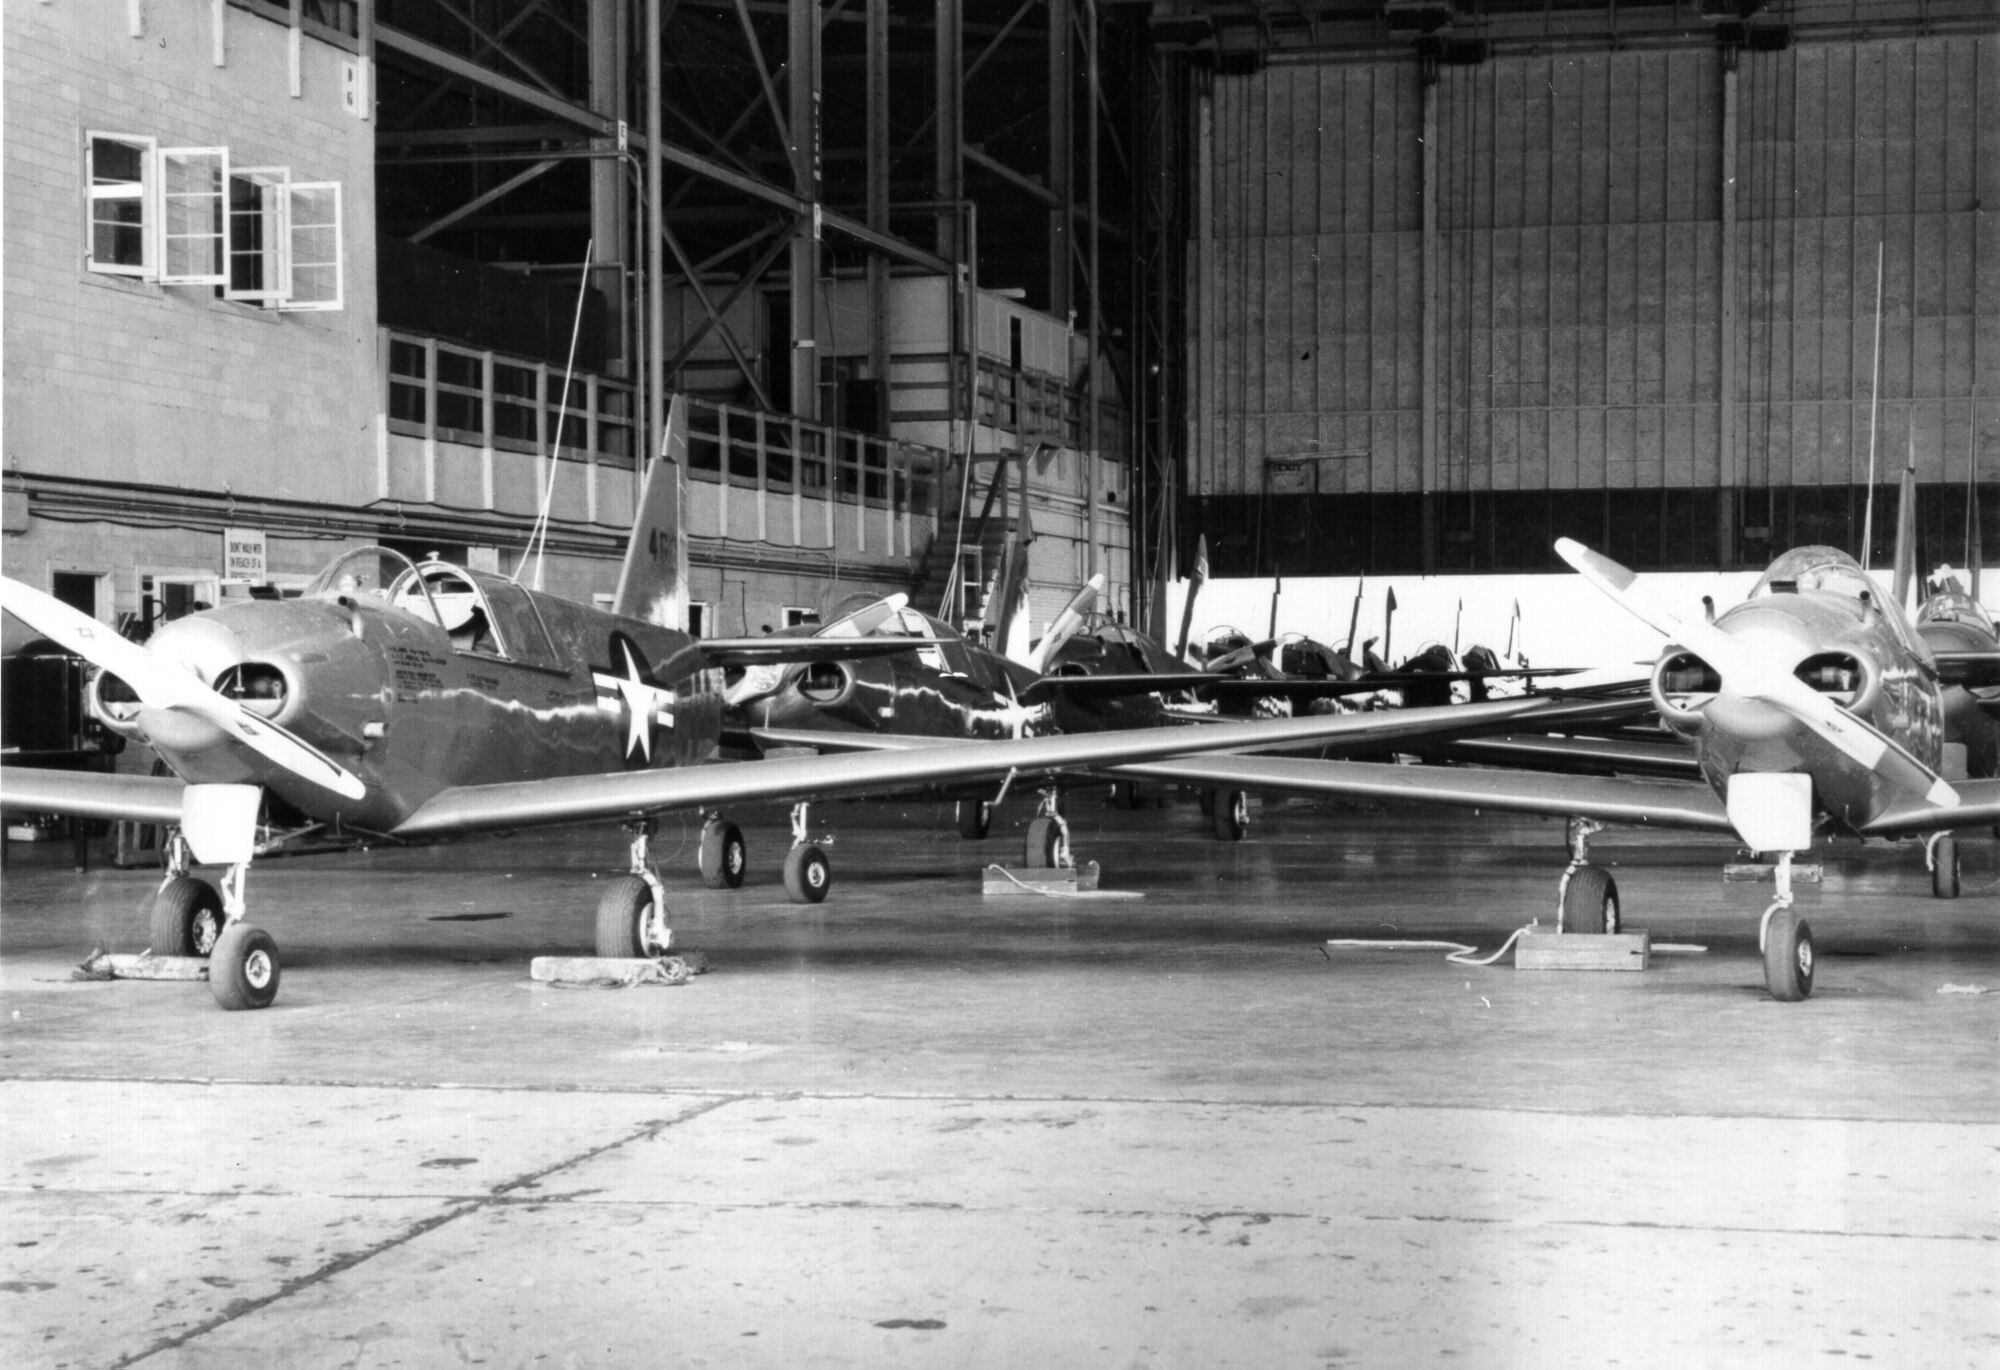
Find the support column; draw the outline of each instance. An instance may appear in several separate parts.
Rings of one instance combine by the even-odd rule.
[[[821,177],[820,60],[820,26],[818,0],[789,0],[788,87],[788,122],[792,143],[790,154],[796,191],[810,208],[793,228],[790,255],[790,327],[792,347],[790,410],[796,416],[817,422],[820,415],[819,393],[820,369],[817,345],[817,299],[820,288]]]
[[[890,231],[890,221],[889,32],[888,0],[867,0],[866,222],[871,229],[885,235]],[[869,372],[876,386],[881,407],[880,430],[885,436],[890,430],[891,410],[889,323],[889,261],[883,253],[871,250],[868,261],[870,307]]]
[[[1439,510],[1436,501],[1439,464],[1437,429],[1438,354],[1437,281],[1439,266],[1437,81],[1433,65],[1423,65],[1422,210],[1421,397],[1420,479],[1422,526],[1422,571],[1427,575],[1437,571]]]
[[[661,453],[666,413],[664,363],[665,356],[664,243],[663,202],[661,0],[644,0],[645,92],[644,121],[647,141],[645,162],[646,322],[643,346],[646,363],[646,444],[644,460],[635,464],[641,471]]]
[[[1073,26],[1071,0],[1047,0],[1048,24],[1048,58],[1049,144],[1047,184],[1057,204],[1049,212],[1049,314],[1061,321],[1073,307],[1071,244],[1075,211],[1073,132],[1074,77],[1072,40]]]
[[[1723,117],[1721,169],[1719,295],[1720,328],[1717,397],[1719,460],[1718,466],[1717,553],[1719,568],[1732,568],[1736,561],[1735,538],[1736,502],[1742,479],[1739,464],[1736,382],[1738,366],[1738,334],[1736,300],[1738,249],[1737,191],[1737,152],[1739,108],[1738,47],[1729,44],[1721,49],[1723,68]]]
[[[1095,0],[1084,0],[1087,77],[1088,177],[1088,294],[1091,355],[1088,370],[1086,492],[1087,575],[1093,576],[1098,572],[1099,556],[1095,493],[1102,445],[1100,419],[1101,370],[1109,335],[1102,314],[1102,295],[1100,275],[1100,25]]]
[[[934,57],[936,98],[938,110],[935,128],[935,198],[939,203],[936,251],[939,256],[954,262],[964,262],[955,203],[963,197],[963,22],[960,0],[935,0]]]
[[[622,130],[630,118],[627,89],[625,39],[629,23],[628,0],[591,0],[589,11],[590,39],[590,102],[592,111],[616,121]],[[623,165],[616,158],[600,157],[590,161],[592,262],[630,267],[630,246]],[[631,376],[629,304],[621,291],[606,297],[613,313],[608,326],[617,343],[616,375]],[[624,140],[592,140],[598,151],[623,150]]]

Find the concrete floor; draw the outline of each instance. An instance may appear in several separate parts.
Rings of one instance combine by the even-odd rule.
[[[569,830],[439,848],[265,860],[250,876],[251,907],[286,957],[280,1002],[266,1013],[221,1014],[201,984],[70,983],[67,969],[94,945],[138,951],[155,874],[69,868],[66,850],[15,848],[0,937],[0,1365],[1782,1365],[1870,1359],[1893,1365],[2000,1365],[2000,863],[1990,838],[1966,842],[1965,898],[1934,902],[1916,849],[1834,847],[1823,886],[1801,891],[1822,952],[1816,997],[1789,1007],[1766,999],[1753,939],[1768,889],[1720,882],[1727,845],[1645,832],[1601,836],[1633,924],[1707,952],[1664,955],[1639,976],[1464,968],[1432,952],[1328,951],[1327,937],[1445,938],[1489,947],[1551,907],[1562,833],[1551,821],[1254,805],[1251,841],[1217,845],[1190,804],[1124,813],[1077,801],[1082,850],[1141,901],[982,900],[978,868],[1015,850],[1022,813],[986,844],[960,843],[943,805],[827,806],[836,884],[825,906],[792,907],[775,881],[783,815],[749,814],[753,884],[732,893],[700,890],[680,824],[662,834],[680,942],[708,953],[713,970],[685,987],[568,991],[528,982],[531,955],[589,950],[593,886],[623,863],[616,830]]]

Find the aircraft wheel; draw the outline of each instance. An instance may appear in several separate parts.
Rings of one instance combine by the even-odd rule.
[[[1243,790],[1208,791],[1213,797],[1210,815],[1213,834],[1218,840],[1239,841],[1244,837],[1248,824],[1247,796]]]
[[[151,919],[151,947],[154,954],[160,956],[205,957],[210,956],[226,924],[219,893],[214,886],[203,880],[183,876],[170,879],[154,898]]]
[[[642,877],[628,874],[611,881],[601,897],[597,912],[595,944],[597,956],[615,958],[650,958],[664,954],[669,948],[650,927],[653,901],[651,888]]]
[[[962,839],[978,840],[986,837],[990,829],[992,806],[990,802],[983,800],[959,800],[956,806],[956,815],[958,831]]]
[[[1038,817],[1031,821],[1027,828],[1024,849],[1024,864],[1031,869],[1049,869],[1057,866],[1058,847],[1061,833],[1053,818]]]
[[[1604,868],[1585,864],[1572,873],[1563,892],[1561,915],[1564,932],[1592,934],[1613,933],[1619,930],[1619,901],[1615,881]]]
[[[1961,889],[1960,860],[1955,835],[1947,833],[1939,838],[1933,847],[1932,860],[1933,896],[1940,899],[1954,899],[1959,897]]]
[[[698,864],[705,883],[710,889],[737,888],[743,884],[747,863],[747,848],[738,826],[731,822],[718,820],[705,823],[700,839]]]
[[[210,957],[210,983],[212,992],[220,1007],[229,1011],[266,1008],[275,1000],[282,975],[275,940],[264,929],[239,921],[226,927],[215,941]]]
[[[1201,814],[1205,817],[1212,817],[1215,808],[1216,792],[1213,788],[1202,787],[1198,792],[1198,801]]]
[[[1118,781],[1112,783],[1110,799],[1112,807],[1117,810],[1127,811],[1139,808],[1139,800],[1136,783],[1129,781]]]
[[[823,901],[830,887],[831,877],[830,864],[824,852],[815,844],[796,845],[788,852],[783,869],[785,887],[791,900],[796,903],[817,904]]]
[[[1809,925],[1791,909],[1782,909],[1772,916],[1765,937],[1763,955],[1767,987],[1772,997],[1781,1002],[1799,1002],[1812,993],[1814,973],[1814,948]]]

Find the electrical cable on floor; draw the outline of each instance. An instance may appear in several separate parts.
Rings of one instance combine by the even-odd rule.
[[[1522,935],[1538,930],[1538,923],[1531,923],[1514,931],[1496,951],[1484,957],[1477,956],[1478,949],[1472,945],[1440,940],[1410,939],[1371,939],[1349,938],[1326,939],[1324,946],[1331,948],[1392,951],[1445,950],[1447,963],[1479,967],[1491,965],[1507,954]],[[1652,943],[1649,950],[1661,954],[1705,954],[1707,946],[1687,943]]]

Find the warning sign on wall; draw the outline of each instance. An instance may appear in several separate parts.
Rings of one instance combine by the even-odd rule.
[[[263,583],[268,580],[266,533],[262,530],[226,529],[223,580],[235,582]]]

